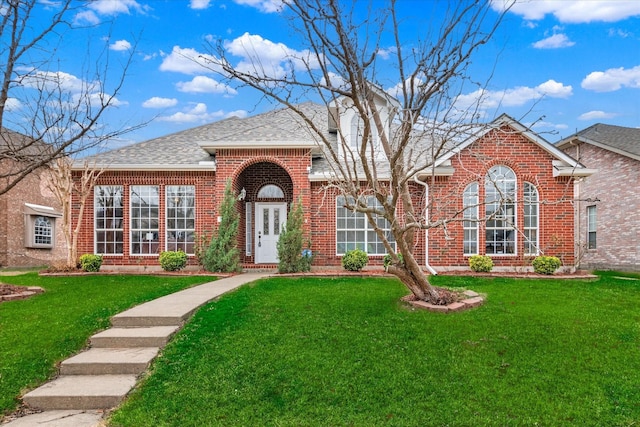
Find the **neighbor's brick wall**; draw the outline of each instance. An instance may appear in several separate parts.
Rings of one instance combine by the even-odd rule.
[[[579,202],[575,203],[578,217],[576,233],[578,257],[582,268],[591,269],[611,269],[640,271],[640,161],[588,144],[581,144],[577,146],[571,146],[566,151],[587,167],[597,169],[597,173],[580,182],[577,189]],[[596,205],[596,224],[597,248],[593,250],[586,250],[587,228],[586,212],[589,205]],[[598,200],[600,201],[587,201],[586,199]]]
[[[24,203],[28,203],[52,207],[59,211],[60,207],[46,184],[48,177],[47,171],[41,169],[34,172],[28,176],[7,193],[0,196],[0,266],[19,267],[26,267],[43,266],[66,259],[66,246],[62,232],[61,223],[61,218],[56,219],[55,240],[56,246],[52,249],[34,249],[25,247],[25,226]]]
[[[559,257],[565,266],[574,266],[573,235],[574,220],[572,200],[573,196],[573,181],[567,178],[553,178],[552,156],[520,134],[507,127],[500,130],[494,130],[451,159],[455,171],[454,175],[450,177],[436,177],[429,187],[429,196],[431,201],[430,218],[432,222],[454,218],[456,213],[462,211],[462,194],[467,185],[475,181],[479,183],[480,203],[484,201],[484,178],[488,170],[495,165],[506,165],[514,171],[517,181],[517,201],[516,214],[517,228],[522,230],[524,226],[522,201],[524,182],[529,182],[537,186],[541,203],[539,207],[539,238],[540,246],[544,254]],[[457,266],[468,266],[468,256],[463,256],[463,231],[461,222],[452,221],[446,227],[447,234],[442,226],[429,230],[429,261],[433,267]],[[496,267],[521,267],[530,265],[531,259],[524,256],[524,237],[517,234],[516,255],[490,255]],[[485,254],[485,229],[481,223],[478,233],[480,254]],[[480,217],[483,217],[483,206],[479,206]]]

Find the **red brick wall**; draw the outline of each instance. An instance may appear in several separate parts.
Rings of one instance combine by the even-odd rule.
[[[579,147],[573,146],[565,150],[587,167],[597,169],[597,173],[578,183],[576,208],[579,218],[576,228],[576,239],[579,262],[582,268],[595,269],[640,270],[640,161],[588,144],[580,144]],[[596,234],[597,242],[596,249],[586,249],[587,230],[586,215],[587,206],[596,206],[597,222]]]
[[[499,131],[492,131],[483,138],[452,158],[452,166],[456,169],[452,177],[438,177],[429,185],[430,211],[430,218],[432,222],[454,218],[455,213],[462,211],[462,194],[467,185],[474,181],[479,183],[480,196],[479,200],[481,204],[484,199],[484,178],[488,170],[495,165],[505,165],[512,169],[516,175],[517,183],[517,197],[516,214],[517,228],[523,230],[524,226],[522,202],[524,182],[530,182],[537,187],[541,203],[539,207],[539,243],[543,254],[558,256],[566,267],[574,265],[573,237],[573,180],[566,178],[553,178],[552,156],[519,133],[505,128]],[[452,266],[468,266],[468,257],[463,255],[463,230],[461,221],[454,221],[447,224],[447,234],[442,226],[429,230],[429,262],[434,267]],[[530,265],[531,260],[524,256],[524,237],[517,232],[516,255],[490,255],[496,267],[520,267]],[[478,233],[480,254],[485,254],[485,229],[481,223]],[[482,205],[478,208],[482,218],[484,209]]]

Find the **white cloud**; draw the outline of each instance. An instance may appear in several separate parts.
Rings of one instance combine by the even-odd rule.
[[[131,47],[131,43],[126,40],[119,40],[110,45],[109,48],[112,50],[118,51],[122,51],[129,50]]]
[[[217,60],[216,58],[210,55],[200,53],[194,49],[190,48],[182,48],[179,46],[174,46],[172,52],[168,55],[161,53],[164,58],[159,70],[164,71],[169,71],[178,72],[186,74],[195,74],[209,72],[216,68],[214,64]]]
[[[78,93],[87,88],[87,83],[71,74],[59,71],[60,72],[55,72],[32,70],[21,68],[18,71],[25,71],[25,74],[21,76],[20,81],[23,86],[30,88],[49,91],[59,89],[73,93]]]
[[[87,23],[91,25],[95,25],[100,23],[100,19],[95,12],[88,10],[77,13],[75,16],[73,20],[77,23]]]
[[[381,48],[377,51],[377,55],[383,59],[386,60],[392,55],[396,54],[398,49],[394,46],[392,46],[388,48]]]
[[[231,112],[225,114],[223,110],[219,110],[214,112],[208,112],[206,104],[202,103],[199,103],[191,108],[183,112],[176,113],[170,116],[160,117],[158,120],[175,123],[205,123],[233,116],[242,118],[247,116],[247,112],[243,110],[238,110]]]
[[[288,47],[282,43],[276,43],[269,40],[265,39],[259,35],[253,35],[246,33],[241,36],[225,44],[226,50],[233,55],[238,57],[243,58],[236,67],[239,71],[262,76],[279,77],[283,77],[291,67],[296,70],[316,69],[319,64],[313,55],[307,50],[297,51]]]
[[[21,106],[23,105],[19,99],[9,97],[5,102],[5,111],[14,111],[18,110],[23,107]]]
[[[611,22],[620,21],[631,17],[640,15],[640,2],[627,0],[538,0],[534,1],[518,1],[511,7],[510,12],[517,14],[528,20],[541,20],[549,13],[561,22],[568,23],[587,23],[596,21]],[[494,10],[504,10],[506,4],[510,4],[512,0],[492,0],[491,4]]]
[[[178,100],[174,98],[153,97],[143,102],[142,106],[145,108],[166,108],[171,107],[177,105]]]
[[[582,88],[599,92],[609,92],[618,90],[623,87],[640,88],[640,64],[630,69],[626,69],[622,67],[609,69],[603,72],[601,71],[596,71],[591,73],[585,77],[581,84]]]
[[[266,13],[273,13],[280,12],[284,5],[284,0],[234,0],[235,3],[252,7]]]
[[[210,93],[219,94],[223,93],[229,95],[236,95],[237,91],[230,87],[211,78],[204,76],[197,76],[188,82],[178,82],[176,85],[179,91],[190,93]]]
[[[199,10],[208,8],[210,5],[210,0],[190,0],[190,8]]]
[[[533,43],[533,47],[539,49],[552,49],[568,47],[572,46],[576,43],[572,41],[564,34],[555,34],[551,36],[537,42]]]
[[[120,14],[130,14],[132,10],[144,14],[147,8],[141,5],[136,0],[95,0],[88,3],[88,7],[101,15],[107,15],[112,16]]]
[[[503,91],[492,91],[481,89],[468,94],[459,96],[455,102],[455,107],[459,109],[467,109],[475,105],[479,102],[481,109],[490,109],[500,107],[514,107],[523,105],[546,96],[553,98],[569,98],[572,94],[572,86],[566,86],[554,80],[549,80],[533,88],[524,86],[514,88]]]
[[[595,111],[591,111],[581,114],[578,118],[578,120],[586,121],[602,119],[608,119],[617,116],[617,114],[613,113],[608,113],[603,111],[597,110],[593,110]]]

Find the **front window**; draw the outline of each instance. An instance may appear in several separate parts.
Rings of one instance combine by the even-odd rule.
[[[490,169],[485,178],[485,214],[487,219],[486,224],[486,255],[515,254],[516,241],[515,238],[515,228],[516,220],[515,216],[516,182],[515,173],[509,168],[503,165],[499,165]]]
[[[97,186],[94,188],[95,244],[95,253],[106,255],[121,255],[123,252],[123,186]]]
[[[538,234],[539,224],[539,200],[537,188],[532,183],[524,182],[524,189],[524,250],[526,255],[538,255],[539,251],[539,238]]]
[[[195,254],[195,186],[166,186],[166,249],[169,251],[176,251],[180,250],[188,254]]]
[[[597,249],[596,234],[596,206],[588,206],[587,209],[587,249]]]
[[[47,217],[41,216],[35,217],[34,226],[34,245],[44,245],[48,246],[52,245],[53,233],[53,227],[51,219]]]
[[[142,255],[157,254],[159,250],[159,186],[131,186],[131,193],[130,209],[131,223],[130,231],[131,239],[131,254]]]
[[[336,210],[336,251],[338,255],[343,255],[348,251],[358,248],[363,250],[370,255],[385,255],[387,251],[382,241],[372,226],[367,219],[366,214],[359,212],[355,212],[345,207],[346,199],[343,195],[336,198],[337,205]],[[390,230],[390,223],[383,217],[376,218],[376,224],[386,235],[388,240],[393,243],[394,240]],[[367,206],[375,208],[381,208],[380,204],[374,196],[368,196],[366,198]]]
[[[464,255],[473,255],[478,253],[478,193],[479,187],[477,183],[473,183],[468,185],[463,194],[463,206],[464,210],[463,215],[463,232],[464,230],[463,245]]]

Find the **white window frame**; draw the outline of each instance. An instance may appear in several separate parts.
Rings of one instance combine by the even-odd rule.
[[[336,197],[336,254],[339,256],[343,255],[348,251],[357,248],[364,250],[368,255],[375,256],[385,256],[387,252],[374,229],[369,222],[365,213],[352,211],[344,207],[346,201],[345,196],[340,195]],[[391,227],[388,221],[383,218],[379,218],[378,226],[387,232],[390,240],[395,246],[395,242],[391,233]],[[377,199],[373,196],[366,196],[368,206],[379,206]],[[341,234],[345,235],[343,239],[338,238]],[[371,248],[377,249],[371,252]]]
[[[160,203],[160,190],[158,185],[136,185],[130,187],[130,216],[130,255],[139,256],[158,256],[160,247],[159,231]],[[134,205],[138,201],[146,202],[147,206],[135,207]],[[135,245],[139,245],[138,250],[134,252]]]
[[[106,256],[119,256],[123,255],[124,247],[124,187],[121,185],[100,185],[94,187],[94,253]],[[102,206],[100,202],[107,199],[112,201],[110,206]],[[105,249],[110,246],[115,249],[109,253],[98,249]],[[99,240],[99,234],[112,237],[109,239]],[[106,212],[102,217],[97,214],[101,211]],[[110,193],[105,197],[103,190],[107,190]],[[119,201],[119,205],[115,204]]]
[[[517,236],[515,226],[517,222],[516,198],[517,192],[517,179],[514,171],[506,165],[496,165],[489,170],[485,177],[485,254],[495,256],[517,256]]]
[[[596,205],[587,206],[587,214],[586,218],[587,224],[587,242],[586,242],[588,250],[593,250],[597,249],[597,209]],[[593,240],[592,242],[591,236],[593,236]]]
[[[525,255],[536,256],[540,254],[539,246],[539,242],[540,228],[539,230],[540,213],[539,192],[535,185],[529,182],[524,182],[523,188],[524,200],[524,211],[523,213],[524,225],[523,229],[524,233],[524,251]],[[535,238],[531,237],[535,234]]]
[[[175,251],[180,250],[189,255],[195,255],[195,232],[196,210],[196,190],[194,185],[168,185],[165,189],[165,250],[170,251]],[[169,216],[172,209],[174,212],[174,216]],[[175,235],[175,242],[171,239]]]
[[[478,221],[479,207],[479,184],[475,182],[468,185],[465,189],[463,195],[463,255],[469,256],[478,254],[479,241],[479,225]]]

